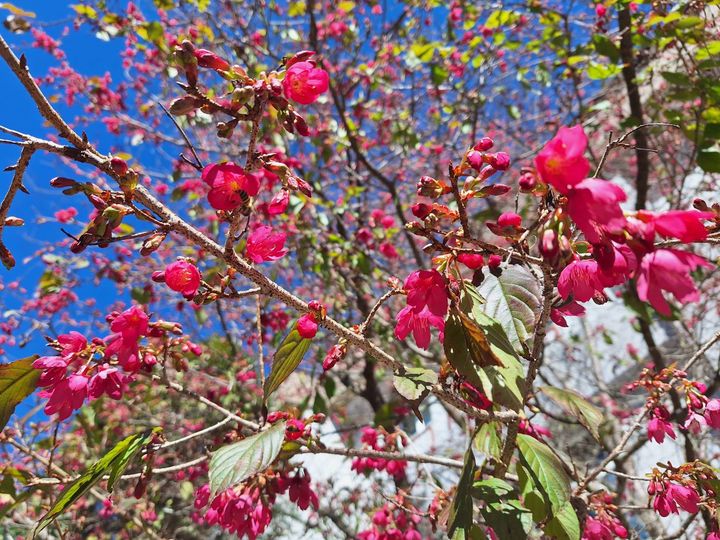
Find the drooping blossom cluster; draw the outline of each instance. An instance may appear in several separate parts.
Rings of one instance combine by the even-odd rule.
[[[613,540],[617,538],[624,539],[628,537],[628,532],[625,526],[621,522],[616,515],[617,507],[613,502],[614,498],[612,494],[602,491],[591,495],[588,502],[588,509],[589,513],[584,524],[582,540]]]
[[[681,510],[693,514],[699,512],[702,507],[706,507],[713,515],[717,508],[716,494],[717,476],[713,468],[699,461],[694,461],[676,467],[670,464],[660,464],[652,472],[652,477],[648,487],[648,493],[652,500],[653,509],[662,517],[666,517],[672,514],[678,514]]]
[[[714,429],[720,429],[720,399],[710,398],[706,395],[707,387],[703,382],[689,380],[686,372],[676,368],[670,367],[657,372],[650,368],[643,369],[638,379],[626,385],[624,390],[629,391],[639,388],[645,389],[649,395],[647,400],[646,407],[649,411],[647,426],[647,434],[649,439],[662,445],[666,438],[675,439],[676,435],[668,408],[662,402],[663,398],[673,391],[684,398],[687,414],[681,429],[694,435],[698,435],[707,426]]]
[[[670,315],[671,309],[662,292],[671,293],[680,304],[698,300],[699,294],[689,273],[701,267],[713,268],[706,260],[692,253],[672,248],[657,248],[654,243],[656,235],[666,238],[676,238],[685,243],[701,241],[707,238],[708,232],[703,222],[717,218],[713,212],[696,210],[675,210],[657,213],[642,210],[627,218],[620,205],[627,198],[623,189],[609,181],[588,177],[590,165],[585,155],[588,142],[581,125],[570,128],[563,127],[535,158],[535,164],[540,181],[558,191],[563,203],[556,211],[541,234],[540,252],[547,261],[562,268],[557,288],[565,302],[557,307],[553,320],[564,325],[564,316],[582,314],[582,308],[574,303],[592,300],[603,302],[607,300],[604,289],[635,279],[638,298],[649,303],[661,314]],[[569,239],[565,211],[589,244],[586,255],[577,255]],[[541,194],[545,188],[539,183],[533,188]]]
[[[59,353],[54,356],[43,356],[33,362],[33,367],[42,371],[37,385],[45,389],[38,395],[49,400],[44,408],[47,415],[57,414],[59,420],[65,420],[88,399],[94,400],[105,395],[116,400],[121,398],[134,374],[142,368],[150,369],[157,359],[150,350],[140,346],[140,340],[144,337],[162,337],[169,332],[179,334],[183,333],[178,324],[161,321],[151,324],[148,316],[142,308],[134,306],[121,313],[114,312],[107,317],[112,332],[109,336],[88,341],[82,334],[74,331],[58,336],[57,340],[49,344]]]
[[[218,525],[229,533],[236,534],[239,538],[246,537],[253,540],[263,533],[272,520],[272,508],[278,496],[287,492],[290,500],[302,510],[312,507],[317,509],[319,505],[317,496],[311,487],[311,477],[305,468],[298,468],[291,477],[289,471],[265,472],[238,486],[229,488],[211,498],[211,487],[207,483],[196,491],[194,505],[198,511],[208,506],[204,513],[196,512],[192,518],[197,524]]]
[[[371,527],[358,533],[358,539],[363,540],[420,540],[424,537],[418,529],[421,518],[417,511],[407,499],[401,490],[395,497],[393,503],[389,502],[373,514]]]
[[[361,434],[361,442],[364,448],[377,451],[390,452],[396,452],[406,443],[405,436],[401,433],[389,433],[383,429],[377,429],[368,426],[362,429]],[[406,475],[407,461],[401,460],[390,460],[382,458],[370,457],[358,457],[353,458],[351,468],[355,471],[362,474],[368,473],[372,471],[384,471],[394,477],[397,482],[404,479]]]

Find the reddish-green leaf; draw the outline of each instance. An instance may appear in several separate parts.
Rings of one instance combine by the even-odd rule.
[[[27,397],[35,390],[41,371],[32,367],[32,363],[39,357],[36,355],[13,362],[8,364],[0,365],[0,432],[5,427],[16,406]]]

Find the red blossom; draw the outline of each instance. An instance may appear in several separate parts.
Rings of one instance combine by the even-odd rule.
[[[328,74],[325,70],[316,67],[313,63],[304,61],[295,63],[288,68],[282,83],[285,96],[292,100],[305,105],[315,102],[321,95],[327,91],[329,84],[329,78]]]
[[[288,252],[284,246],[286,238],[285,233],[274,233],[271,227],[267,226],[260,226],[251,232],[248,238],[245,250],[247,256],[252,262],[257,264],[267,262],[275,261],[281,258]]]

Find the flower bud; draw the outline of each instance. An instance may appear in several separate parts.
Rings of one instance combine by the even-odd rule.
[[[485,152],[489,150],[494,146],[494,142],[491,138],[487,137],[483,137],[475,144],[474,149],[480,152]]]

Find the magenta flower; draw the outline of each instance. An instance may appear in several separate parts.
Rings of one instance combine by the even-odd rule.
[[[710,212],[703,212],[695,210],[674,210],[655,215],[650,214],[656,232],[665,237],[673,237],[678,239],[685,243],[701,241],[706,239],[708,233],[702,221],[713,219],[714,214]]]
[[[664,442],[666,435],[673,439],[677,438],[671,423],[664,419],[658,417],[654,417],[648,422],[647,429],[648,440],[649,439],[661,444]]]
[[[625,244],[620,244],[613,242],[609,242],[604,248],[596,249],[594,255],[598,262],[599,269],[598,278],[604,287],[609,287],[622,284],[626,282],[636,270],[638,262],[635,254],[630,247]]]
[[[231,211],[239,207],[246,201],[247,197],[253,197],[257,195],[260,187],[259,180],[255,175],[249,174],[241,167],[231,162],[212,164],[205,167],[202,172],[202,179],[210,188],[208,195],[208,201],[214,209],[219,210]]]
[[[273,233],[271,227],[267,226],[260,226],[250,233],[245,249],[246,255],[255,264],[277,260],[281,258],[287,253],[287,249],[283,248],[286,238],[286,233]]]
[[[549,141],[535,158],[535,165],[542,180],[553,187],[562,194],[566,193],[573,187],[587,177],[590,167],[588,160],[584,156],[588,141],[581,124],[571,128],[561,127],[555,137]]]
[[[712,399],[707,402],[705,407],[704,414],[707,424],[711,427],[715,429],[720,429],[720,399]]]
[[[426,305],[430,312],[441,317],[446,315],[448,307],[448,299],[445,283],[440,273],[434,270],[422,270],[416,271],[410,274],[404,283],[404,287],[407,292],[407,304],[417,310],[422,310]]]
[[[585,308],[576,302],[572,301],[560,307],[551,309],[550,318],[557,325],[563,327],[569,327],[565,317],[572,316],[581,316],[585,314]]]
[[[594,260],[574,260],[563,269],[558,280],[558,291],[561,297],[565,299],[572,297],[575,301],[582,302],[586,302],[593,298],[596,292],[602,292],[603,286],[598,276],[598,263]]]
[[[399,312],[396,317],[397,324],[395,330],[395,335],[398,339],[403,340],[412,332],[413,337],[418,347],[425,349],[429,348],[430,340],[430,326],[437,328],[440,332],[440,340],[442,342],[445,322],[444,316],[439,316],[433,313],[426,307],[419,311],[412,306],[408,305]]]
[[[192,299],[196,294],[201,282],[201,274],[195,265],[185,260],[180,260],[168,265],[164,272],[165,282],[170,289],[174,291],[179,292],[187,299]]]
[[[313,339],[318,331],[318,324],[316,320],[316,316],[312,313],[306,313],[298,319],[296,327],[298,332],[302,338],[307,339]]]
[[[608,233],[620,233],[624,227],[626,222],[620,203],[626,201],[626,194],[619,186],[604,180],[588,178],[576,184],[573,189],[568,192],[568,213],[589,242],[595,244],[603,242]]]
[[[112,398],[117,400],[121,398],[127,384],[127,377],[117,369],[112,367],[108,364],[103,364],[90,379],[88,387],[88,394],[91,399],[96,399],[105,394]]]
[[[638,297],[644,302],[648,302],[660,313],[667,316],[671,314],[670,306],[664,297],[662,291],[670,292],[681,304],[699,300],[699,293],[689,273],[701,266],[711,268],[713,267],[706,260],[694,254],[673,249],[659,249],[648,254],[642,259],[638,273],[637,286]]]
[[[285,189],[282,189],[273,197],[268,206],[268,214],[272,216],[281,214],[285,212],[289,204],[289,191]]]
[[[305,105],[313,103],[318,99],[320,95],[326,92],[329,86],[329,78],[328,74],[325,70],[318,68],[311,62],[298,62],[288,68],[285,77],[282,82],[284,92],[286,97],[292,100]]]
[[[40,396],[49,398],[44,410],[46,414],[51,415],[57,413],[59,422],[69,418],[73,411],[81,408],[87,395],[88,378],[81,375],[74,374],[63,380],[48,390],[41,392]]]
[[[700,501],[700,496],[694,488],[677,484],[671,483],[667,491],[672,500],[681,508],[687,512],[694,514],[699,511],[698,505]]]
[[[62,347],[62,352],[63,356],[67,356],[71,354],[80,352],[87,347],[87,339],[81,333],[74,331],[72,331],[67,334],[59,335],[57,340]]]
[[[68,360],[65,358],[57,356],[48,356],[46,357],[41,357],[34,361],[32,365],[35,369],[43,369],[38,382],[38,386],[45,387],[56,385],[65,378],[68,364]]]
[[[472,270],[476,270],[480,268],[484,265],[484,258],[482,254],[470,253],[460,253],[457,257],[458,262],[459,262],[467,267]]]

